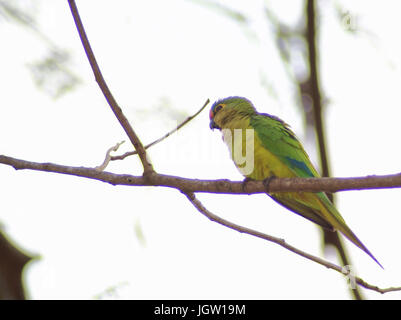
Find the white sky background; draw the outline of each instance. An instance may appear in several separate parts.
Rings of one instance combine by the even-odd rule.
[[[206,219],[178,191],[160,188],[116,187],[82,178],[32,171],[18,171],[0,164],[1,222],[6,233],[21,247],[42,257],[26,269],[27,288],[32,299],[90,299],[98,297],[132,299],[160,298],[278,299],[282,298],[333,299],[350,298],[342,275],[304,259],[274,244],[232,231]],[[154,140],[201,107],[207,98],[214,100],[231,95],[245,96],[253,101],[259,111],[275,114],[291,124],[301,140],[305,139],[302,115],[296,105],[296,95],[278,54],[270,26],[263,13],[263,1],[222,1],[245,14],[250,20],[250,25],[240,25],[219,12],[190,1],[153,1],[77,1],[79,11],[102,72],[112,92],[144,143]],[[319,1],[321,18],[320,43],[321,85],[329,101],[325,116],[333,176],[358,176],[399,172],[401,153],[398,146],[400,110],[401,47],[399,43],[399,2],[351,1]],[[36,36],[20,26],[2,21],[0,28],[2,43],[0,66],[0,84],[2,100],[0,111],[0,153],[22,159],[80,166],[97,166],[103,161],[106,150],[120,141],[127,139],[96,84],[76,31],[67,1],[39,1],[36,9],[37,19],[46,35],[72,55],[72,68],[83,81],[77,89],[55,101],[34,85],[26,64],[41,58],[47,49]],[[367,282],[382,287],[401,286],[400,218],[399,189],[343,192],[337,194],[337,206],[351,228],[385,267],[384,272],[363,252],[348,242],[347,246],[356,271]],[[157,172],[187,177],[242,179],[229,158],[219,133],[209,130],[208,109],[175,135],[149,150]],[[315,225],[282,208],[265,195],[235,196],[198,194],[208,209],[229,220],[284,239],[298,248],[322,257],[320,233]],[[303,1],[271,1],[266,2],[282,21],[292,24],[298,20]],[[355,23],[361,34],[353,35],[345,31],[334,10],[337,4],[355,14]],[[106,170],[121,173],[141,174],[141,163],[135,157],[110,164]],[[366,297],[373,299],[400,299],[401,293],[380,294],[364,290]],[[311,142],[305,145],[312,158],[317,159]],[[275,92],[272,96],[261,81],[262,77]],[[131,149],[127,141],[121,148],[121,153]],[[109,296],[105,291],[116,286],[116,290]],[[144,242],[137,235],[138,228],[143,233]]]

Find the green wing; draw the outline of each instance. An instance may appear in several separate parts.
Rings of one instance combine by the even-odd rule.
[[[252,117],[251,116],[250,124],[254,129],[261,141],[263,146],[280,159],[282,163],[290,168],[294,172],[295,176],[302,177],[319,177],[319,175],[313,166],[308,156],[300,143],[297,139],[294,134],[284,122],[278,118],[265,114],[258,114]]]
[[[252,118],[250,123],[261,141],[263,146],[277,157],[281,161],[283,165],[291,169],[295,177],[319,177],[319,175],[313,166],[307,154],[287,124],[278,118],[267,114],[257,114]],[[272,198],[287,208],[324,227],[330,229],[338,226],[322,212],[320,204],[316,202],[317,197],[330,213],[338,222],[345,223],[341,216],[323,192],[311,194],[308,200],[295,193],[273,194]]]
[[[273,154],[298,177],[319,177],[303,147],[294,134],[284,122],[278,118],[265,114],[257,114],[251,117],[250,124],[254,129],[260,140],[263,146]],[[344,220],[338,211],[323,192],[313,193],[303,193],[302,197],[300,193],[293,192],[291,193],[280,193],[269,195],[276,201],[285,207],[298,214],[326,228],[332,229],[333,227],[343,233],[346,237],[370,256],[381,266],[377,260],[356,236],[346,224]]]
[[[284,122],[278,118],[265,114],[257,114],[251,118],[250,124],[253,127],[263,146],[273,154],[281,161],[282,165],[288,167],[296,177],[320,177],[314,168],[308,156],[294,134]],[[325,219],[318,204],[312,199],[306,199],[295,193],[279,193],[270,195],[273,199],[288,209],[310,220],[327,229],[333,230],[333,225]],[[323,198],[323,202],[329,201],[324,193],[317,193],[313,197]],[[337,217],[342,220],[341,216]]]

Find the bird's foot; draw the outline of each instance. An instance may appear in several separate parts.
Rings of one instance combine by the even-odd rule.
[[[243,193],[244,192],[245,192],[246,187],[247,183],[253,180],[253,179],[246,177],[243,181],[241,185]]]
[[[271,181],[277,178],[277,177],[273,175],[263,180],[263,184],[265,188],[267,193],[270,193],[270,185]]]

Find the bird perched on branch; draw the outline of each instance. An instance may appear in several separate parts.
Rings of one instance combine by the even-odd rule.
[[[244,97],[229,97],[216,101],[212,106],[210,112],[210,128],[222,130],[224,142],[228,145],[232,159],[239,170],[245,177],[244,184],[248,180],[263,180],[268,190],[268,184],[274,177],[283,178],[300,177],[307,178],[320,176],[312,164],[307,154],[299,141],[286,123],[277,117],[268,114],[258,113],[252,103]],[[275,201],[291,211],[325,228],[333,231],[337,230],[366,253],[377,263],[382,267],[378,261],[357,237],[347,225],[338,211],[328,198],[324,192],[313,193],[309,192],[278,192],[269,194]]]

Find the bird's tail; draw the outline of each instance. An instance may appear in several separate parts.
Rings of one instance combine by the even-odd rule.
[[[371,257],[380,267],[384,269],[380,263],[367,248],[358,238],[353,232],[347,225],[342,217],[338,211],[324,193],[317,194],[320,201],[319,202],[321,206],[321,212],[324,216],[325,220],[329,222],[334,228],[340,232],[353,243]]]

